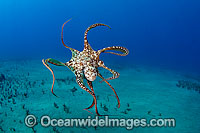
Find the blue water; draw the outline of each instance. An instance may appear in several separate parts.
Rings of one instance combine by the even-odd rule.
[[[91,0],[75,0],[71,1],[63,0],[0,0],[0,60],[7,60],[11,62],[14,60],[17,65],[17,60],[26,60],[27,65],[29,60],[36,59],[42,66],[41,59],[51,58],[60,59],[64,62],[71,58],[71,52],[62,45],[61,40],[61,27],[64,22],[71,18],[73,19],[64,27],[64,40],[67,45],[80,51],[83,50],[83,41],[84,33],[87,27],[95,23],[103,23],[109,25],[111,29],[104,27],[98,27],[88,32],[88,40],[94,50],[101,49],[110,46],[123,46],[128,48],[130,53],[125,57],[121,57],[107,54],[100,56],[104,61],[111,64],[118,63],[122,65],[126,68],[133,65],[142,65],[171,70],[199,76],[200,72],[200,16],[200,1],[196,0],[148,0],[103,0],[99,1]],[[9,63],[3,63],[2,67],[6,68]],[[51,79],[50,72],[45,71]],[[7,74],[4,71],[0,71],[2,73]],[[47,69],[43,67],[39,69]],[[129,75],[130,79],[133,76]]]
[[[113,30],[108,30],[105,28],[97,28],[91,31],[88,36],[90,43],[96,50],[106,46],[119,45],[126,46],[130,51],[130,55],[126,58],[134,62],[153,64],[171,67],[176,67],[189,70],[193,69],[194,70],[199,71],[200,66],[199,59],[200,55],[199,51],[200,45],[200,19],[199,15],[200,11],[200,1],[194,1],[180,0],[176,1],[172,0],[158,1],[137,0],[115,1],[83,1],[78,0],[74,1],[34,1],[32,0],[28,1],[22,0],[20,1],[10,0],[8,1],[1,1],[0,6],[0,25],[1,29],[0,36],[1,43],[0,50],[0,55],[4,57],[17,57],[21,58],[28,57],[42,57],[46,55],[49,56],[66,56],[66,58],[72,54],[62,46],[60,39],[61,25],[67,20],[72,18],[71,22],[65,26],[64,37],[66,43],[75,48],[81,50],[83,49],[83,37],[85,29],[90,25],[94,23],[104,23],[111,26]]]

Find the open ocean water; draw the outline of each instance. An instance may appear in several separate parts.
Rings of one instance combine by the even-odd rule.
[[[27,0],[1,0],[0,3],[0,118],[0,132],[39,133],[47,132],[56,133],[68,132],[72,133],[77,132],[129,132],[144,133],[142,132],[163,133],[169,132],[176,133],[200,133],[200,127],[200,32],[200,1],[194,0],[117,0],[75,0],[71,1],[67,0]],[[71,19],[65,26],[63,35],[65,44],[77,50],[82,51],[84,47],[84,32],[91,25],[97,23],[102,23],[110,26],[111,30],[103,25],[90,30],[87,38],[91,47],[96,51],[111,46],[121,46],[126,47],[129,51],[128,56],[119,56],[107,53],[102,53],[100,59],[104,62],[106,66],[120,73],[119,78],[108,81],[118,94],[120,102],[120,108],[117,107],[118,102],[114,93],[110,87],[98,77],[93,82],[93,87],[97,101],[97,107],[99,114],[104,115],[96,117],[95,106],[87,110],[83,110],[92,104],[93,98],[89,93],[85,91],[77,84],[75,75],[67,66],[56,66],[49,63],[54,72],[55,77],[54,92],[58,97],[54,96],[51,92],[52,80],[53,78],[51,72],[42,64],[42,59],[52,58],[64,63],[70,60],[72,56],[71,51],[63,46],[61,39],[62,24]],[[106,117],[112,118],[121,123],[120,125],[108,126],[109,125],[100,126],[92,120],[103,119],[105,123]],[[70,125],[67,121],[73,119],[84,119],[89,121],[90,125]],[[112,73],[105,69],[99,66],[98,71],[104,78],[112,77]],[[166,119],[174,120],[171,127],[167,124]],[[154,125],[148,125],[152,119],[155,119]],[[83,81],[87,87],[91,89],[87,84],[86,77]],[[146,120],[146,125],[142,122],[142,118]],[[42,118],[45,126],[41,125]]]

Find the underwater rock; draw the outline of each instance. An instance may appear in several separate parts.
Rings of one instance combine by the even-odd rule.
[[[109,102],[109,94],[107,97],[107,101]]]
[[[64,104],[63,103],[64,110],[66,113],[70,113],[69,108]]]
[[[25,109],[25,104],[23,104],[22,109]]]
[[[193,90],[199,92],[200,94],[200,83],[196,82],[189,81],[185,80],[179,80],[177,84],[175,85],[180,88],[185,88],[189,90]]]
[[[65,79],[56,79],[56,80],[60,86],[61,84],[62,83],[67,84],[68,85],[72,83],[70,82],[76,82],[74,78],[68,77]]]
[[[20,75],[8,75],[7,79],[3,74],[0,74],[0,81],[2,81],[4,82],[0,82],[0,89],[1,89],[0,93],[0,97],[1,105],[10,106],[10,104],[17,104],[16,100],[17,101],[20,100],[24,100],[24,98],[28,98],[30,92],[31,93],[33,92],[29,89],[32,89],[31,85],[35,83],[33,82],[28,80],[27,78]]]
[[[94,129],[97,130],[97,126],[94,126]]]
[[[4,74],[0,74],[0,82],[4,81],[5,79],[6,81]]]
[[[55,127],[53,127],[53,131],[56,133],[60,133],[59,130]]]
[[[108,109],[105,104],[103,108],[105,110],[103,111],[108,111]]]
[[[59,107],[54,101],[54,106],[55,108],[59,108]]]
[[[151,110],[147,112],[150,116],[151,113]]]
[[[116,112],[118,109],[118,107],[113,108],[115,109]]]
[[[43,79],[41,83],[43,86],[45,83]]]
[[[32,127],[32,129],[33,133],[36,133],[36,131],[34,127]]]
[[[123,111],[120,113],[128,114],[127,110]]]
[[[0,121],[0,126],[2,122],[3,124],[3,120]]]
[[[29,114],[29,111],[30,110],[26,109],[26,116],[30,115]]]
[[[157,115],[152,114],[152,111],[151,110],[147,112],[147,114],[152,116],[155,117]]]
[[[10,131],[15,132],[16,131],[15,128],[9,128]]]
[[[61,82],[66,83],[67,80],[65,79],[56,79],[57,82]]]
[[[12,100],[8,99],[8,103],[12,102],[10,101]]]
[[[11,112],[13,112],[14,111],[12,107],[10,107]]]
[[[42,94],[45,94],[45,92],[42,88]]]
[[[101,103],[100,102],[100,107],[103,108],[103,104]]]
[[[16,104],[16,102],[14,98],[12,98],[12,103],[15,104]]]
[[[22,124],[23,124],[22,120],[20,120],[19,123]]]
[[[98,95],[97,95],[96,98],[98,101],[100,96]]]
[[[129,108],[125,109],[128,111],[131,111],[131,109]]]
[[[28,98],[28,95],[29,94],[25,93],[23,94],[25,98]]]
[[[3,128],[0,126],[0,131],[4,132]]]
[[[71,89],[71,92],[76,92],[77,90],[77,88],[73,87],[73,89]]]
[[[72,93],[74,97],[74,92],[78,91],[77,90],[76,86],[75,88],[74,86],[73,88],[69,90],[72,92]]]
[[[124,111],[131,111],[130,105],[131,104],[127,103],[127,109]]]

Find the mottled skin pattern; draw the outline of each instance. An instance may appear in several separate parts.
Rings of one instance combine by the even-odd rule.
[[[84,50],[81,52],[72,48],[69,47],[64,43],[63,38],[63,30],[64,26],[69,20],[64,23],[62,27],[61,38],[62,42],[65,47],[70,49],[72,53],[72,57],[69,62],[63,63],[61,62],[50,58],[45,60],[43,59],[42,61],[45,66],[50,70],[53,76],[53,82],[51,90],[52,93],[56,96],[53,91],[53,88],[55,80],[54,74],[48,63],[55,64],[53,65],[60,66],[66,66],[74,73],[76,77],[76,81],[80,87],[89,93],[93,96],[93,103],[85,110],[92,108],[95,104],[95,108],[96,114],[100,116],[97,109],[97,103],[96,96],[94,92],[92,83],[96,78],[98,76],[110,86],[115,94],[118,101],[118,109],[120,106],[120,102],[117,94],[114,89],[109,83],[107,80],[115,79],[119,77],[119,73],[105,66],[103,61],[99,59],[100,54],[103,53],[109,53],[121,56],[125,56],[130,52],[124,47],[118,46],[114,46],[101,49],[97,51],[94,51],[89,44],[87,39],[87,35],[89,30],[98,26],[105,26],[109,28],[111,28],[108,26],[100,23],[94,24],[87,28],[85,32],[84,39]],[[112,73],[113,75],[112,77],[105,79],[100,73],[99,74],[98,67],[102,67],[106,69]],[[83,81],[84,77],[86,79],[90,89],[89,89],[84,85]],[[119,51],[123,53],[108,52],[104,52],[108,50]]]

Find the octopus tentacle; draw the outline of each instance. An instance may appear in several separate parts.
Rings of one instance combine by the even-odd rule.
[[[77,73],[77,71],[75,75],[76,75],[76,80],[79,86],[84,90],[93,96],[95,104],[95,110],[97,115],[100,116],[102,116],[98,113],[97,104],[97,100],[95,94],[96,93],[94,93],[87,88],[83,83],[83,77],[81,73]]]
[[[121,56],[125,56],[128,55],[129,51],[127,48],[119,46],[111,46],[113,47],[109,47],[101,49],[97,51],[98,55],[98,59],[99,57],[99,56],[102,52],[105,53],[109,53]],[[121,54],[122,53],[108,52],[104,52],[108,50],[110,50],[119,51],[123,53]]]
[[[71,48],[67,46],[64,42],[63,37],[63,31],[65,24],[71,20],[71,19],[67,20],[62,26],[61,36],[62,44],[67,48],[71,49]]]
[[[84,109],[87,110],[91,108],[95,105],[95,101],[94,98],[92,104],[88,107]]]
[[[52,73],[52,76],[53,76],[53,83],[52,83],[51,91],[54,96],[58,97],[57,95],[55,95],[55,93],[53,92],[54,82],[55,82],[55,76],[54,76],[53,70],[50,67],[48,63],[50,63],[58,66],[67,66],[63,63],[58,61],[50,58],[45,60],[43,59],[42,62],[50,71]],[[48,62],[48,63],[47,63]]]
[[[87,80],[87,82],[89,86],[90,87],[92,92],[94,93],[92,82]],[[93,98],[93,101],[91,105],[87,108],[85,108],[86,110],[92,108],[95,104],[95,100]]]
[[[99,61],[98,63],[99,67],[102,67],[107,70],[111,72],[113,75],[112,77],[105,79],[103,81],[106,80],[110,80],[118,78],[120,75],[119,73],[109,68],[104,65],[103,61]],[[102,81],[101,81],[101,82],[102,82]]]
[[[110,84],[107,80],[105,80],[103,76],[99,73],[98,72],[98,76],[104,80],[102,81],[105,81],[111,88],[115,94],[118,102],[118,108],[120,108],[120,101],[118,96],[115,90]]]
[[[94,24],[88,27],[85,32],[84,37],[84,49],[91,49],[91,47],[88,42],[87,37],[88,32],[89,30],[98,26],[105,26],[109,28],[110,28],[108,25],[100,23],[95,23],[97,24]]]
[[[62,44],[67,48],[68,48],[73,52],[77,52],[79,50],[76,50],[68,46],[64,43],[63,36],[63,31],[65,24],[71,20],[70,18],[69,20],[68,20],[62,25],[61,38]]]

